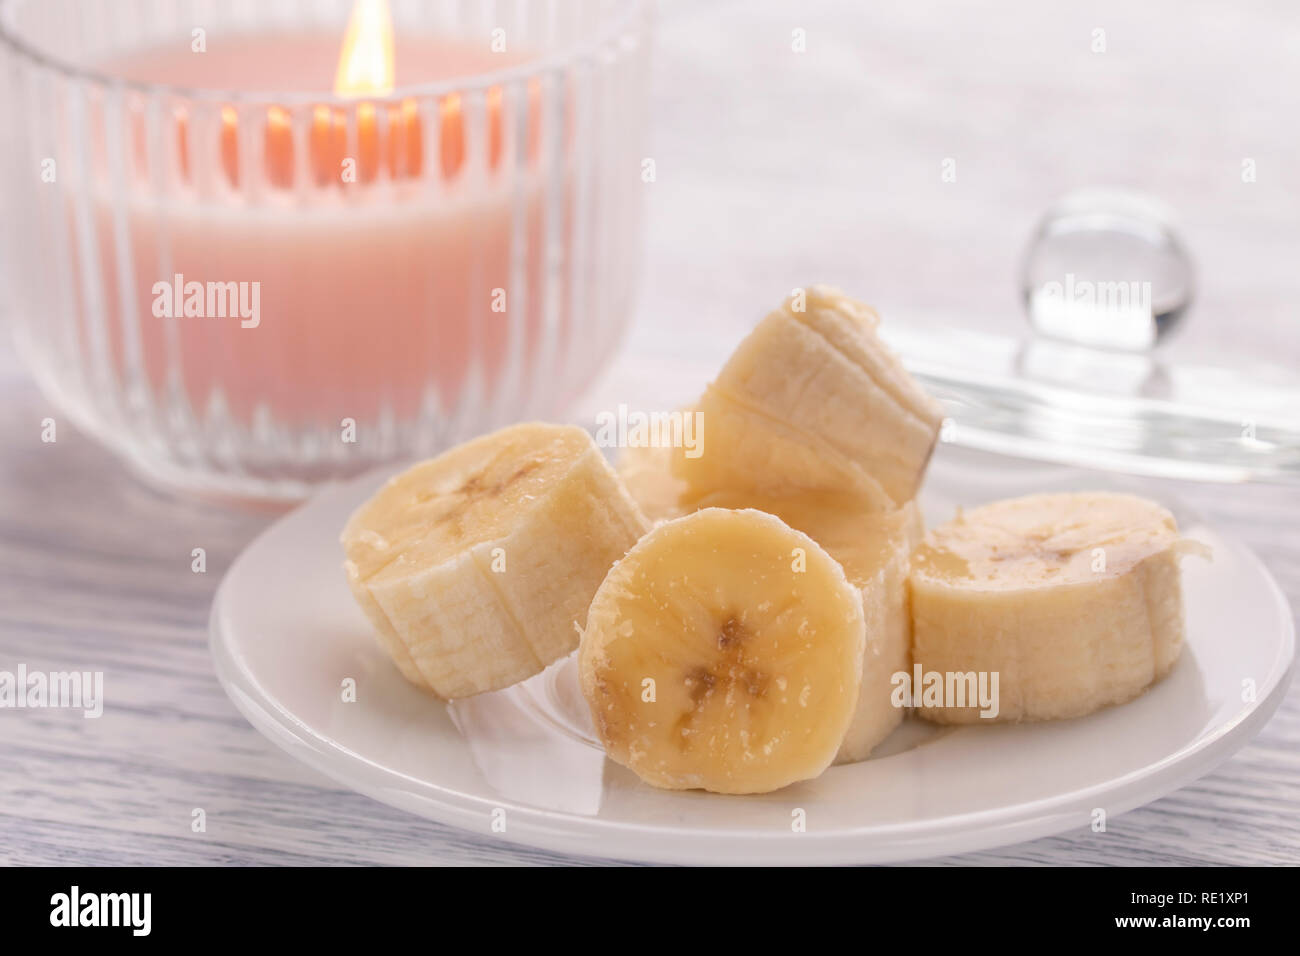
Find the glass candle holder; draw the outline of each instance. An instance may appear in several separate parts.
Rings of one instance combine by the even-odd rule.
[[[647,88],[649,5],[643,0],[545,0],[461,3],[393,2],[387,62],[394,82],[339,94],[333,84],[353,0],[210,3],[196,0],[0,0],[0,91],[4,104],[4,293],[20,350],[43,390],[72,419],[157,481],[201,494],[284,501],[389,460],[426,455],[510,420],[558,415],[608,359],[627,323],[640,254],[640,171]]]

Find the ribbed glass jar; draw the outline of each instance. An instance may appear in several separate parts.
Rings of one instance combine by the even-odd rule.
[[[424,455],[508,421],[555,415],[593,378],[627,325],[639,257],[649,6],[644,0],[530,0],[524,2],[393,0],[397,85],[383,96],[338,96],[329,90],[353,0],[276,0],[220,3],[179,0],[0,0],[0,87],[5,164],[2,287],[19,347],[43,389],[69,416],[156,480],[201,494],[292,501],[316,485],[387,461]]]

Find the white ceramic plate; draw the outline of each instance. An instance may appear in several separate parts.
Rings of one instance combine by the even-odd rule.
[[[1188,626],[1186,651],[1169,677],[1136,701],[1083,718],[1053,723],[940,729],[909,719],[866,763],[832,768],[819,778],[769,795],[740,797],[655,790],[604,757],[592,734],[570,657],[518,687],[446,706],[408,685],[377,646],[345,583],[337,537],[346,517],[383,479],[376,474],[327,491],[269,528],[237,559],[219,589],[211,616],[211,645],[218,675],[236,705],[258,729],[305,763],[379,801],[492,838],[591,856],[680,863],[857,863],[894,861],[976,850],[1072,830],[1086,833],[1098,808],[1111,817],[1150,801],[1209,771],[1250,739],[1270,716],[1288,685],[1295,650],[1292,617],[1283,594],[1253,554],[1170,503],[1186,534],[1213,547],[1213,564],[1189,557],[1183,564]],[[1037,490],[1096,487],[1098,481],[1065,468],[974,459],[946,446],[932,467],[922,501],[930,520],[950,518],[953,508]],[[341,687],[346,678],[355,678],[357,702],[344,702]]]

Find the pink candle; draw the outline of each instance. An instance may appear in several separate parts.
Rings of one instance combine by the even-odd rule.
[[[215,7],[203,50],[192,44],[184,6],[161,5],[163,24],[115,13],[115,52],[69,44],[101,33],[71,26],[90,8],[72,0],[18,0],[13,39],[0,33],[0,52],[15,66],[11,100],[31,132],[15,174],[18,229],[31,237],[13,264],[18,339],[39,381],[76,419],[165,482],[241,495],[296,497],[318,481],[418,454],[521,417],[554,417],[595,372],[616,343],[628,315],[645,163],[640,138],[645,73],[643,0],[589,6],[546,0],[499,11],[504,28],[491,27],[462,10],[403,6],[404,27],[388,40],[319,24],[308,0],[231,11]],[[23,173],[49,165],[48,187],[27,188]]]
[[[186,115],[175,116],[178,188],[213,197],[238,193],[245,177],[265,179],[262,205],[162,201],[148,189],[151,173],[140,149],[133,179],[146,188],[131,203],[127,224],[136,301],[150,315],[139,323],[139,342],[146,373],[155,387],[164,388],[169,346],[178,349],[184,391],[197,414],[211,401],[221,401],[238,423],[249,423],[258,412],[286,425],[373,421],[385,407],[398,419],[415,415],[431,384],[444,408],[461,396],[473,351],[481,356],[485,391],[506,371],[511,307],[523,309],[524,351],[532,349],[541,317],[538,296],[510,304],[510,257],[517,195],[523,193],[524,289],[537,289],[541,277],[542,185],[535,164],[541,122],[562,122],[563,117],[545,117],[535,96],[528,111],[531,165],[499,178],[504,133],[502,93],[496,88],[487,90],[486,154],[466,170],[464,117],[457,97],[440,106],[436,189],[423,178],[423,129],[411,106],[359,106],[353,130],[327,106],[314,109],[305,162],[295,156],[285,113],[271,106],[237,127],[231,106],[197,138]],[[131,80],[186,86],[328,94],[339,38],[311,34],[236,38],[201,55],[170,49],[143,50],[104,67]],[[398,49],[399,83],[423,83],[504,68],[510,60],[432,37],[401,39]],[[207,285],[257,282],[259,316],[242,320],[205,314]],[[130,316],[122,315],[119,269],[105,269],[104,303],[115,360],[124,362]],[[204,288],[205,315],[186,315],[179,301],[158,301],[179,274],[183,288]],[[100,252],[112,255],[115,224],[112,202],[96,205]],[[331,166],[338,196],[322,198],[315,190]],[[145,119],[136,116],[131,140],[143,146],[149,137]],[[309,176],[311,198],[301,203],[294,173]],[[240,136],[258,137],[262,125],[263,148],[241,151]],[[381,135],[373,127],[376,108],[388,112],[387,131]],[[250,159],[261,168],[240,172],[239,161]]]

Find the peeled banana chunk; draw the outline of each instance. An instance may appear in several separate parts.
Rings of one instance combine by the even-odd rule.
[[[836,290],[816,285],[793,296],[761,322],[740,345],[699,401],[704,437],[699,457],[673,456],[673,469],[695,495],[744,487],[780,495],[791,489],[856,495],[878,510],[898,507],[915,497],[943,421],[941,409],[918,385],[878,337],[875,312]]]
[[[577,626],[606,573],[649,526],[589,435],[578,427],[522,423],[476,439],[396,475],[354,513],[342,532],[346,574],[354,595],[371,622],[379,640],[407,679],[447,700],[498,689],[530,677],[577,647]]]
[[[649,533],[610,571],[593,599],[579,650],[580,683],[607,754],[655,786],[673,789],[699,788],[720,793],[763,793],[818,775],[833,761],[852,719],[859,692],[865,640],[861,593],[817,543],[772,515],[758,511],[707,508],[662,524]]]
[[[1152,501],[1126,494],[1095,492],[1032,495],[974,508],[931,530],[913,556],[910,578],[915,668],[941,677],[973,673],[984,688],[997,687],[996,700],[978,704],[917,696],[921,716],[940,723],[1031,720],[1077,717],[1134,698],[1171,671],[1183,647],[1184,627],[1179,558],[1197,546],[1180,538],[1174,516]]]
[[[841,565],[849,582],[859,589],[863,599],[865,644],[859,699],[835,762],[846,763],[862,760],[902,722],[907,709],[896,705],[892,691],[894,674],[911,669],[911,622],[907,590],[910,553],[925,533],[919,507],[914,501],[886,512],[869,510],[859,498],[811,493],[769,496],[743,490],[716,492],[699,500],[701,507],[752,508],[778,516],[787,524],[809,535]]]
[[[620,453],[616,465],[617,473],[645,516],[652,522],[667,520],[684,515],[693,509],[687,500],[685,483],[672,473],[672,457],[679,452],[671,446],[637,446],[626,448]]]

